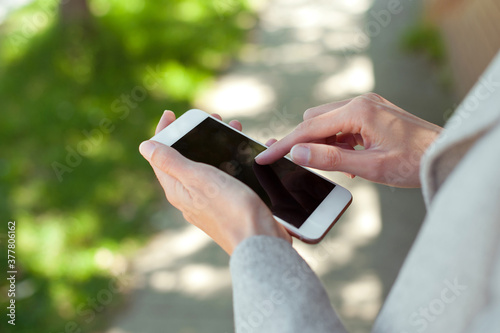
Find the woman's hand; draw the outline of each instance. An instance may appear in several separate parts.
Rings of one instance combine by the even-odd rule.
[[[442,128],[419,118],[399,108],[378,95],[371,93],[351,99],[328,104],[309,109],[304,114],[304,120],[295,130],[262,153],[255,159],[258,164],[269,164],[290,152],[293,161],[298,164],[324,170],[344,172],[352,176],[356,175],[375,182],[400,187],[420,187],[419,173],[421,157],[430,144],[437,138]],[[355,150],[354,146],[363,146],[364,150]]]
[[[252,190],[244,184],[216,168],[205,164],[194,162],[185,158],[173,148],[154,141],[145,141],[140,146],[140,152],[151,164],[169,202],[181,211],[187,221],[204,231],[230,255],[237,245],[246,238],[255,235],[266,235],[279,237],[291,242],[291,238],[284,227],[275,220],[270,210]],[[170,111],[165,111],[156,129],[157,133],[174,121],[176,116]],[[233,121],[229,125],[241,131],[241,124],[237,121]]]

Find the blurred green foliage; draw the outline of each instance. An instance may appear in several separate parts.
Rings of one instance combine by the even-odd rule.
[[[446,49],[442,38],[438,28],[430,23],[423,23],[412,27],[405,32],[402,37],[402,42],[403,48],[411,52],[417,52],[425,54],[430,60],[438,64],[443,64],[446,59]]]
[[[445,43],[437,26],[434,25],[428,22],[422,21],[423,22],[411,27],[401,36],[401,42],[402,48],[406,51],[422,55],[426,58],[433,64],[438,75],[438,78],[442,88],[449,92],[453,91],[454,82],[453,81],[453,73],[448,60]]]
[[[120,301],[113,276],[121,270],[115,267],[118,258],[126,258],[138,248],[147,236],[157,231],[150,216],[165,204],[150,168],[138,153],[138,144],[151,136],[163,110],[185,111],[196,94],[211,81],[215,73],[224,69],[242,44],[245,34],[245,26],[254,16],[243,0],[154,0],[89,0],[91,16],[83,20],[62,23],[58,9],[58,1],[45,0],[32,3],[11,14],[0,27],[0,135],[2,145],[0,159],[0,206],[2,229],[0,261],[6,263],[6,221],[17,220],[17,309],[16,332],[38,332],[91,331],[103,325],[103,318],[109,318]],[[6,284],[2,282],[0,301],[3,309],[6,304]],[[12,330],[4,318],[0,325],[2,332]]]

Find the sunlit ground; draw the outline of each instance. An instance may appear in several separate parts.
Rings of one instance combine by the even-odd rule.
[[[300,121],[304,108],[290,104],[288,100],[295,93],[287,89],[287,78],[294,78],[296,88],[304,91],[300,94],[308,99],[302,104],[312,106],[347,98],[373,90],[375,83],[372,61],[365,51],[369,45],[368,39],[363,33],[364,16],[372,4],[372,0],[316,1],[282,0],[270,2],[261,12],[259,31],[241,53],[239,63],[199,97],[195,106],[205,111],[218,113],[226,120],[237,118],[242,120],[245,132],[263,141],[272,136],[280,137],[292,130]],[[136,288],[150,289],[169,297],[169,293],[180,293],[190,298],[201,299],[212,297],[222,290],[231,288],[228,266],[215,266],[208,262],[189,262],[189,257],[204,250],[211,242],[202,232],[186,224],[182,230],[166,231],[154,238],[140,254],[135,264]],[[325,279],[333,279],[329,273],[335,271],[342,276],[342,268],[352,262],[359,247],[366,246],[378,236],[382,228],[379,195],[373,184],[362,180],[349,181],[344,175],[322,173],[328,177],[336,179],[351,191],[355,199],[348,212],[320,245],[312,246],[295,241],[295,246],[319,276]],[[335,305],[341,304],[339,311],[343,317],[372,322],[379,310],[382,302],[382,282],[377,274],[363,270],[353,279],[338,284],[342,287],[335,291]],[[126,332],[119,324],[109,332]],[[250,118],[262,120],[256,122]]]
[[[373,4],[373,0],[341,1],[296,1],[282,0],[273,2],[260,16],[262,33],[266,35],[287,34],[288,38],[273,45],[269,43],[260,44],[259,40],[247,46],[242,55],[242,67],[258,68],[259,70],[221,76],[217,84],[199,99],[198,108],[212,112],[218,112],[225,120],[244,116],[265,117],[270,109],[279,110],[283,104],[283,96],[273,88],[273,82],[280,81],[280,75],[291,72],[296,79],[314,75],[314,85],[303,85],[302,89],[311,91],[312,95],[308,103],[312,106],[346,98],[372,91],[375,85],[372,60],[366,53],[370,41],[363,31],[366,13]],[[351,191],[355,199],[349,211],[326,239],[319,246],[312,246],[296,241],[295,247],[309,263],[318,275],[323,276],[349,263],[360,246],[364,246],[378,236],[382,228],[379,198],[373,184],[365,181],[344,181],[345,176],[321,173],[327,177],[337,179]],[[378,312],[382,302],[382,283],[376,274],[364,273],[340,289],[342,307],[338,310],[345,316],[372,321]],[[277,133],[250,126],[244,128],[245,132],[264,142],[270,137],[264,135],[282,136],[294,128],[300,120],[300,114],[304,110],[287,108],[298,115]]]

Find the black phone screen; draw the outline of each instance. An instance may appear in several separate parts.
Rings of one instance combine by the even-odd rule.
[[[211,118],[207,118],[171,146],[189,159],[214,166],[240,180],[256,192],[272,212],[276,216],[298,228],[304,223],[311,214],[334,188],[334,184],[284,158],[282,158],[270,165],[259,165],[253,160],[259,153],[265,150],[264,146],[223,125]]]

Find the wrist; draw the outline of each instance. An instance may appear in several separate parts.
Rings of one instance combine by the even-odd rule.
[[[231,254],[240,243],[249,238],[255,236],[267,236],[280,238],[285,240],[291,242],[291,237],[283,226],[276,221],[267,207],[260,203],[257,208],[252,204],[249,209],[245,210],[248,212],[245,216],[240,226],[233,234],[231,241],[230,249],[227,253]]]

